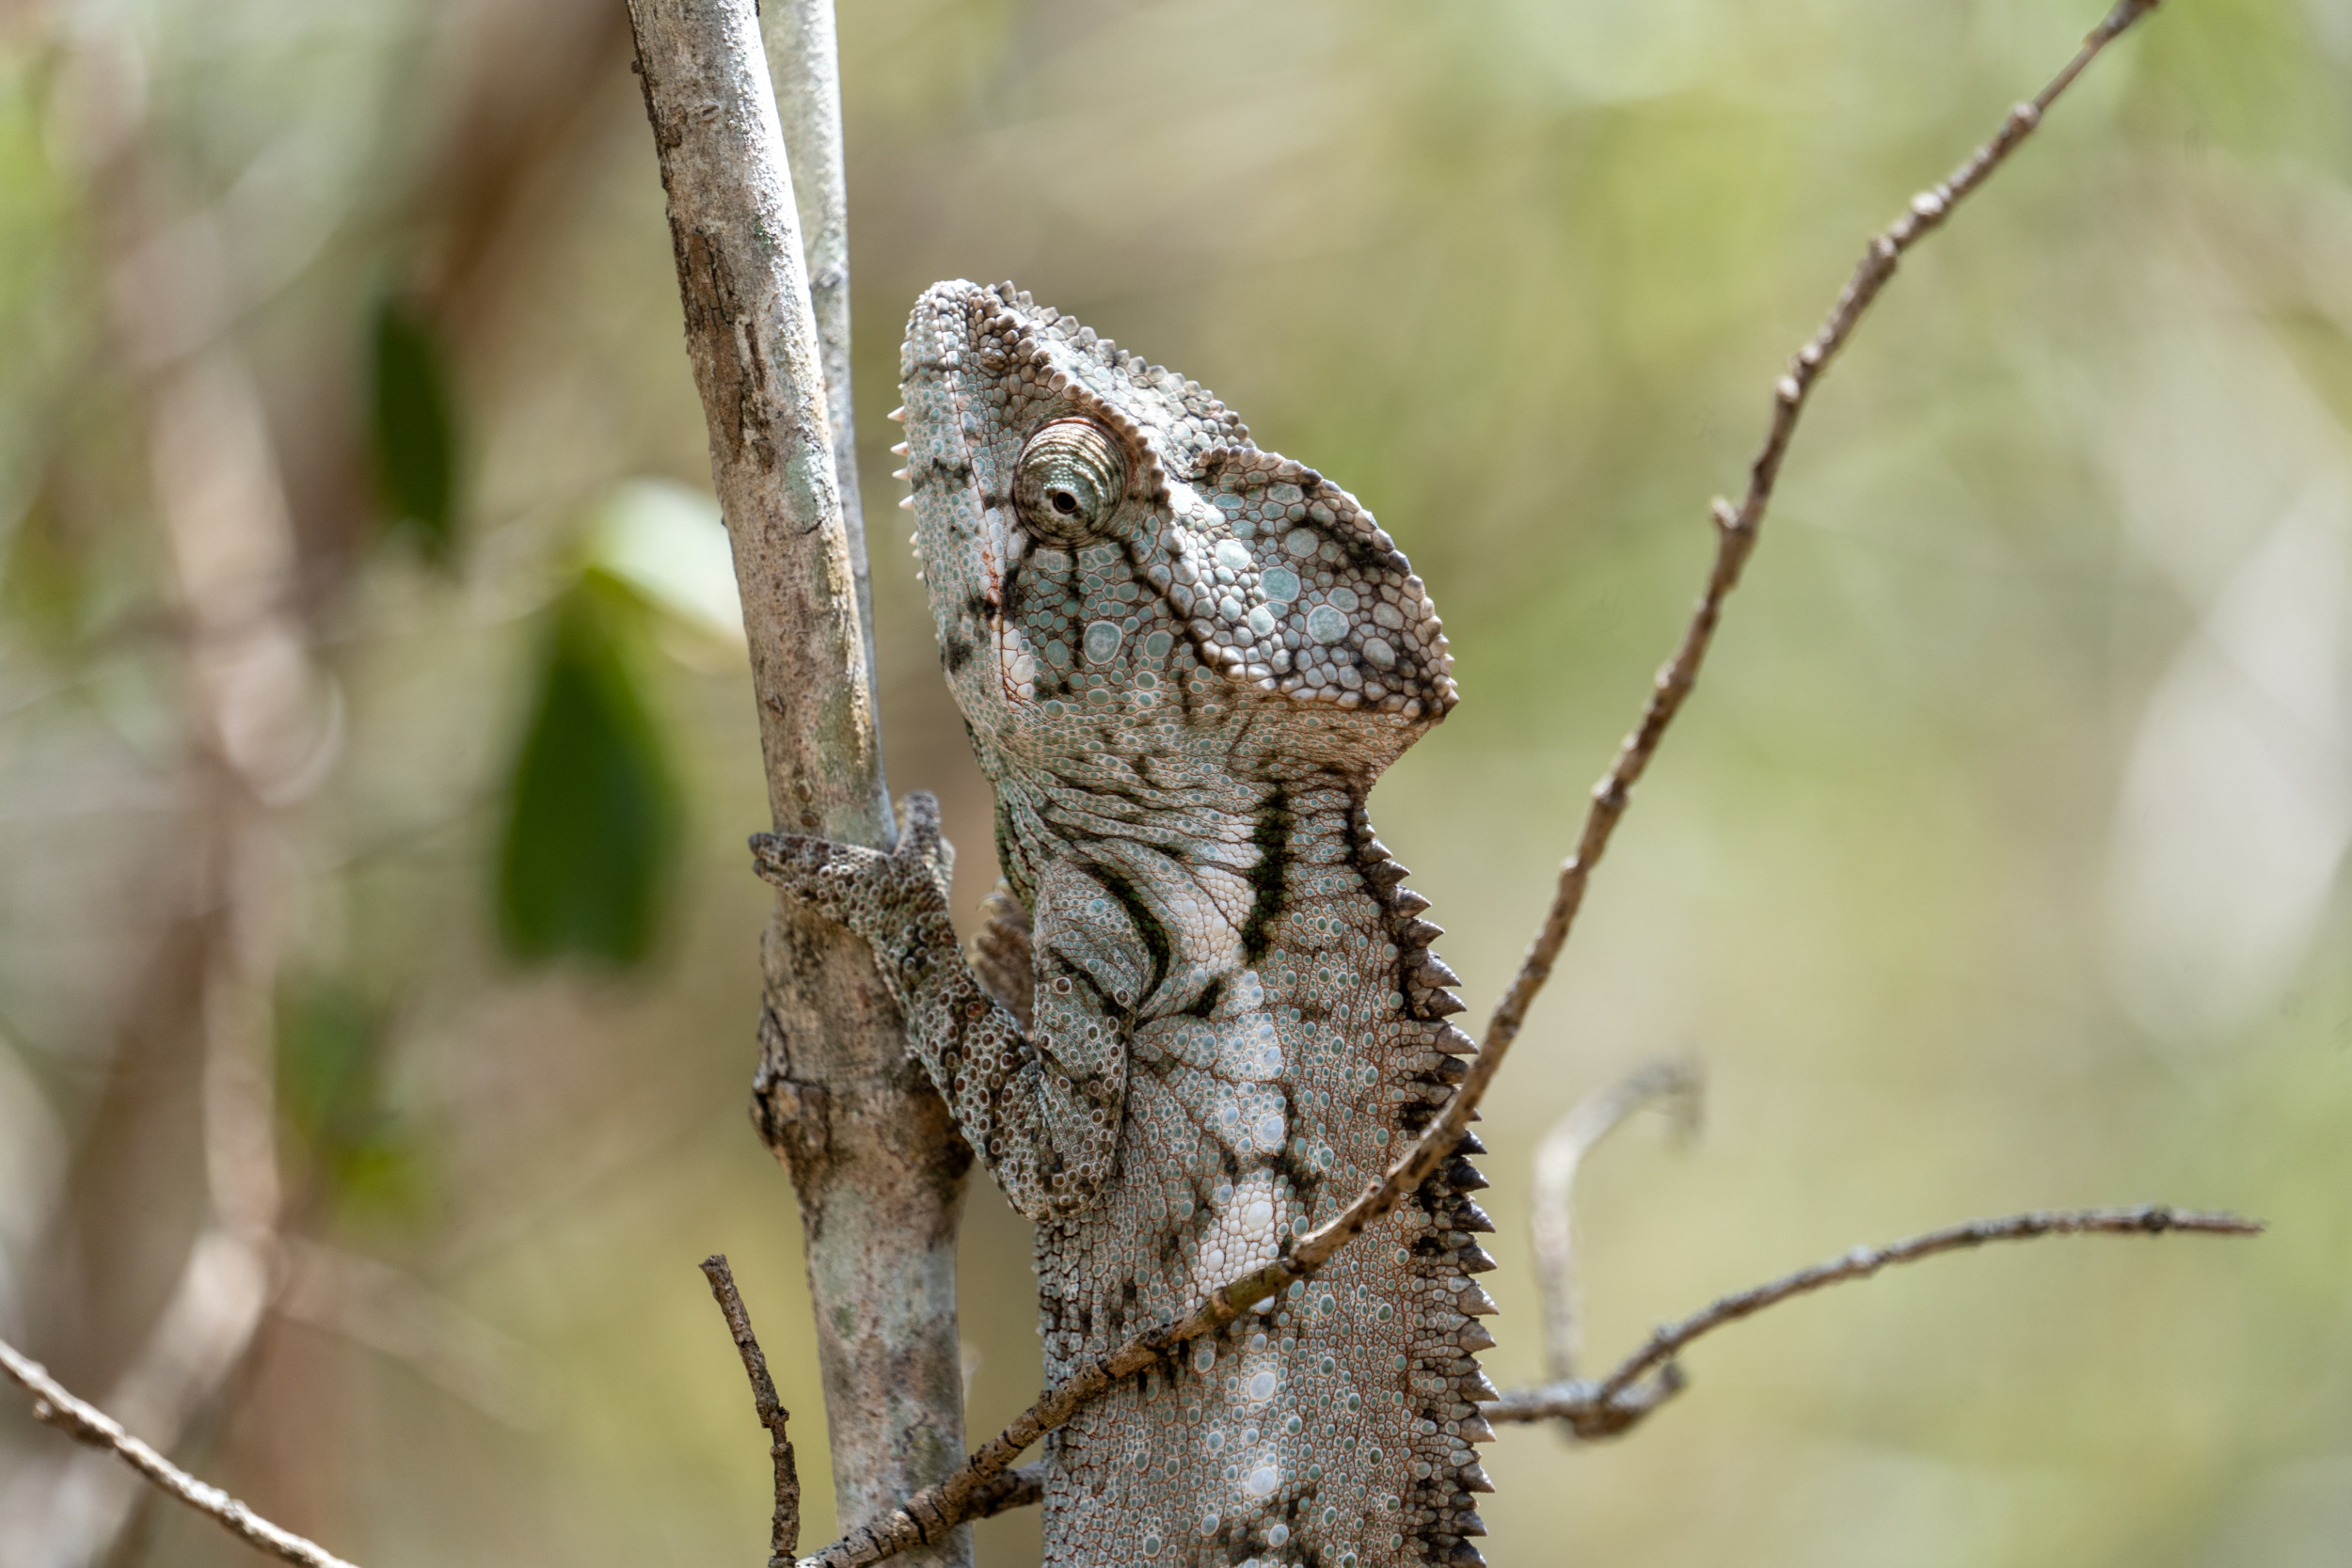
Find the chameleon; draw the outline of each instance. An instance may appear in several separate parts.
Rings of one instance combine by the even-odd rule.
[[[941,662],[995,798],[995,841],[1006,881],[1030,928],[1027,1018],[976,975],[948,918],[952,855],[930,797],[910,796],[894,852],[778,834],[754,839],[757,867],[787,895],[866,938],[917,1053],[967,1140],[1034,1229],[1041,1334],[1048,1380],[1184,1314],[1359,1196],[1451,1099],[1475,1044],[1453,1023],[1457,978],[1429,947],[1439,929],[1365,816],[1374,781],[1458,701],[1447,640],[1424,584],[1367,509],[1315,470],[1260,448],[1216,396],[1014,289],[954,280],[928,289],[913,310],[901,355],[906,478]],[[1053,1568],[1482,1565],[1474,1495],[1492,1490],[1472,1448],[1494,1435],[1476,1406],[1498,1396],[1477,1365],[1494,1303],[1474,1278],[1490,1268],[1470,1133],[1433,1178],[1312,1277],[1113,1389],[1047,1437],[1043,1561]]]

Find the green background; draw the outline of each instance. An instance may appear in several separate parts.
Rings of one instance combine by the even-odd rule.
[[[1578,1211],[1596,1361],[1715,1295],[1861,1243],[2018,1208],[2169,1200],[2266,1216],[2261,1242],[2074,1240],[1931,1262],[1731,1329],[1691,1354],[1692,1391],[1628,1440],[1587,1449],[1518,1429],[1489,1449],[1491,1560],[1685,1568],[2323,1568],[2352,1555],[2352,914],[2339,877],[2352,793],[2352,12],[2338,0],[2173,0],[2099,64],[2011,167],[1905,267],[1818,400],[1706,678],[1637,800],[1486,1118],[1500,1385],[1540,1371],[1524,1198],[1534,1144],[1579,1095],[1661,1054],[1705,1063],[1707,1125],[1686,1147],[1638,1122],[1593,1163]],[[119,1044],[168,943],[190,784],[185,657],[146,474],[141,369],[112,331],[128,173],[78,156],[82,119],[132,91],[73,77],[77,30],[110,18],[138,40],[148,228],[210,213],[301,549],[304,626],[343,726],[325,782],[278,817],[297,899],[278,969],[282,1150],[306,1233],[393,1263],[460,1308],[495,1374],[458,1376],[282,1319],[183,1451],[205,1474],[364,1564],[755,1562],[766,1549],[765,1446],[695,1260],[729,1252],[797,1422],[813,1545],[834,1531],[791,1193],[745,1121],[764,898],[740,846],[766,816],[741,649],[606,572],[595,540],[623,481],[707,482],[652,148],[611,0],[328,5],[313,0],[0,8],[0,1328],[88,1394],[107,1386],[170,1287],[198,1212],[189,1058]],[[987,800],[937,673],[884,451],[903,312],[936,277],[1008,278],[1221,394],[1261,442],[1359,495],[1411,556],[1446,617],[1465,701],[1374,797],[1479,1017],[1514,969],[1581,810],[1705,573],[1709,497],[1739,485],[1776,375],[1880,227],[2047,77],[2095,13],[2042,0],[1174,0],[1162,4],[863,0],[843,9],[858,385],[890,781],[944,796],[963,918],[993,881]],[[1025,1227],[982,1180],[964,1228],[962,1302],[976,1437],[1025,1404],[1038,1380]],[[226,1564],[245,1549],[180,1513],[149,1512],[123,1561]],[[1034,1514],[980,1528],[990,1568],[1035,1562]],[[60,1442],[0,1401],[0,1473]]]

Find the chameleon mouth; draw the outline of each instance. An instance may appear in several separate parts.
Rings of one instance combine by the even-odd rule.
[[[1023,537],[1017,525],[1009,521],[1006,508],[990,508],[983,512],[981,548],[983,608],[991,650],[1000,692],[1007,703],[1026,707],[1036,701],[1037,658],[1017,619],[1009,612],[1009,580],[1018,565]]]

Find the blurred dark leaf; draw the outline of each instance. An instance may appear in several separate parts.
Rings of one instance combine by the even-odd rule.
[[[455,558],[454,478],[456,443],[453,407],[439,348],[429,325],[394,293],[379,301],[373,323],[370,400],[374,462],[393,531],[412,538],[427,559],[446,568]]]
[[[499,928],[509,955],[530,962],[575,956],[626,968],[644,960],[655,943],[663,898],[678,856],[680,806],[673,770],[641,689],[637,655],[639,603],[612,578],[592,570],[556,604],[537,697],[512,780],[498,871]]]

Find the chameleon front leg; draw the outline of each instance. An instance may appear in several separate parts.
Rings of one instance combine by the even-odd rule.
[[[953,851],[940,832],[936,800],[920,791],[902,801],[899,847],[895,854],[805,836],[763,834],[751,839],[756,870],[787,895],[850,927],[872,945],[882,979],[906,1020],[911,1043],[962,1131],[1017,1210],[1036,1221],[1071,1217],[1089,1208],[1109,1176],[1123,1106],[1133,1006],[1145,981],[1133,958],[1144,950],[1122,908],[1102,912],[1076,873],[1048,874],[1039,888],[1041,927],[1058,926],[1070,938],[1037,944],[1034,1035],[980,986],[964,958],[946,911]]]

